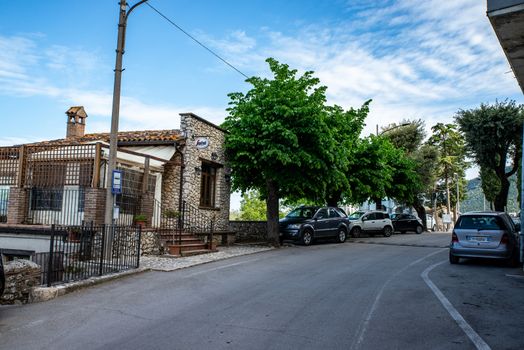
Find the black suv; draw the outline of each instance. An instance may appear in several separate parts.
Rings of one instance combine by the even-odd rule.
[[[293,210],[279,221],[280,241],[287,240],[298,241],[305,245],[310,245],[315,239],[326,238],[336,238],[337,242],[341,243],[345,242],[348,233],[349,221],[346,214],[342,209],[334,207],[301,206]]]

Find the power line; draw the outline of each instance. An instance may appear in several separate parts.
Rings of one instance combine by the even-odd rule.
[[[190,34],[161,12],[150,4],[148,1],[144,3],[148,6],[172,25],[201,46],[213,55],[236,71],[247,79],[250,78],[230,63],[205,45]]]

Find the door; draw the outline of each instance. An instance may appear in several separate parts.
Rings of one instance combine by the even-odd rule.
[[[328,210],[326,208],[322,208],[317,211],[317,212],[314,217],[315,221],[314,222],[315,236],[318,237],[324,237],[329,235],[330,227],[330,222]]]

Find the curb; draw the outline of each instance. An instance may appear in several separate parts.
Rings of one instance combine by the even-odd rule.
[[[118,279],[150,271],[150,268],[136,268],[138,269],[128,270],[123,272],[115,273],[98,277],[92,277],[85,280],[77,281],[70,283],[49,287],[34,287],[29,298],[29,303],[32,303],[48,301],[80,289],[85,288]]]

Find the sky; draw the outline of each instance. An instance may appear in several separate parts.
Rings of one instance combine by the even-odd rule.
[[[524,104],[524,98],[486,15],[486,1],[472,0],[376,0],[242,0],[149,0],[150,4],[187,32],[226,60],[245,75],[271,77],[265,58],[272,57],[302,72],[312,70],[327,89],[328,104],[359,108],[368,98],[373,100],[362,136],[374,133],[376,128],[407,119],[423,119],[428,129],[437,122],[452,122],[457,111],[509,98]],[[83,105],[88,115],[85,132],[108,132],[110,125],[118,15],[118,0],[69,1],[65,0],[38,0],[16,1],[0,0],[0,146],[65,137],[66,111],[72,105]],[[179,113],[192,112],[219,125],[227,115],[228,93],[248,91],[250,87],[243,76],[201,47],[146,5],[141,5],[129,16],[123,67],[120,130],[163,129],[179,129]],[[237,207],[238,200],[232,199],[232,208]]]

